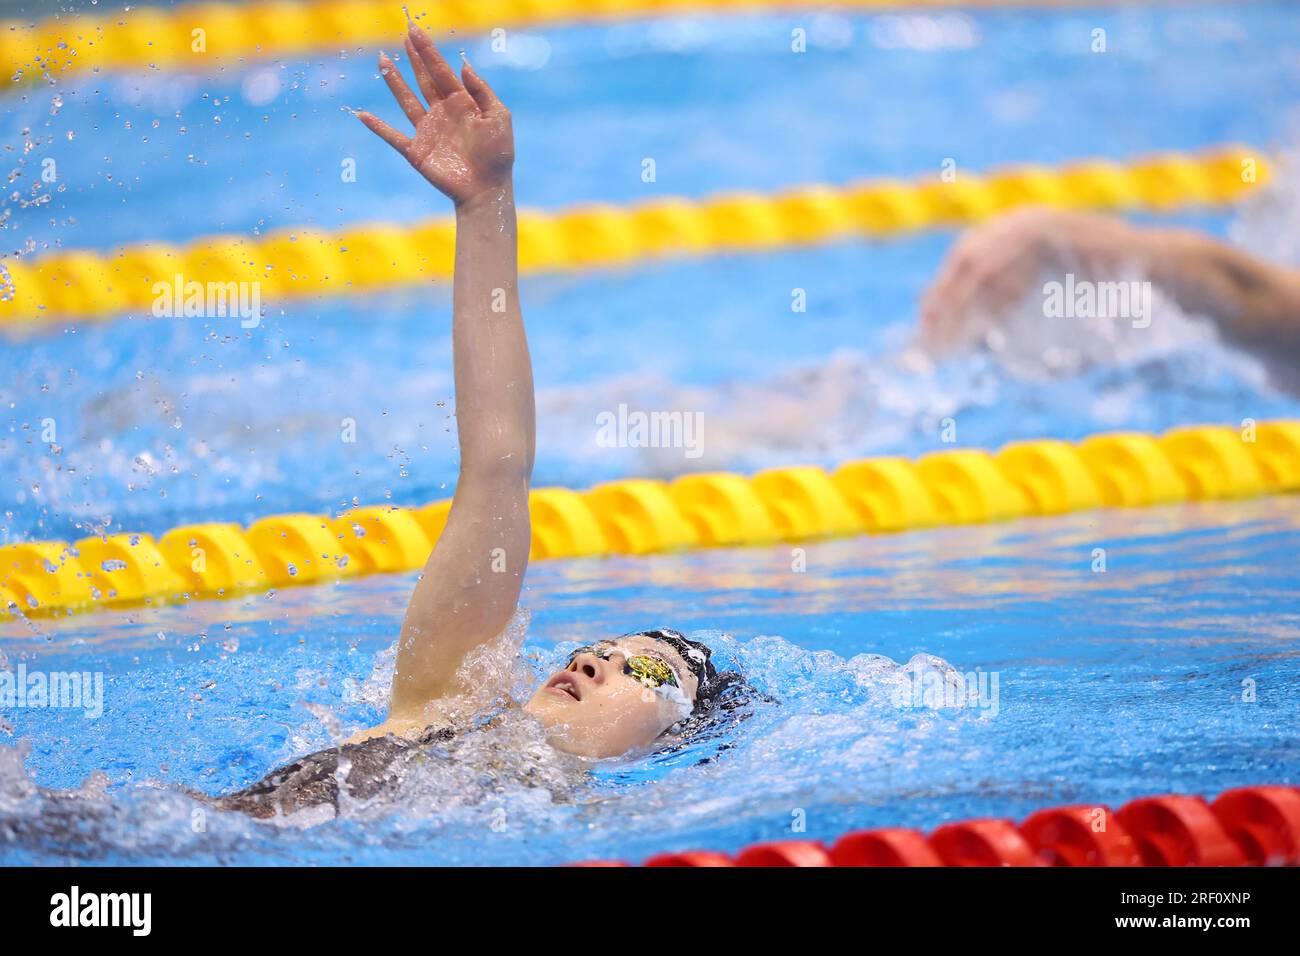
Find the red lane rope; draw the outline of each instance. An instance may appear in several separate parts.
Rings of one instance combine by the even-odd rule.
[[[1300,787],[1279,785],[1238,788],[1224,792],[1212,803],[1196,796],[1170,795],[1139,798],[1114,811],[1104,806],[1075,805],[1036,811],[1018,826],[1008,819],[980,819],[942,825],[927,836],[916,829],[892,828],[849,832],[829,846],[819,841],[793,840],[754,844],[731,856],[711,850],[659,854],[644,861],[643,866],[668,867],[745,866],[771,867],[936,866],[1129,866],[1140,867],[1300,865]],[[592,860],[575,866],[631,866],[620,860]]]

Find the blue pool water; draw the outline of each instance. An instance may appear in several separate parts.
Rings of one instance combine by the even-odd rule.
[[[190,800],[144,782],[219,791],[253,782],[267,769],[380,717],[368,679],[398,627],[411,576],[381,577],[230,601],[40,623],[25,637],[8,628],[4,651],[33,670],[104,669],[104,713],[94,721],[68,709],[7,713],[15,737],[27,740],[26,772],[44,786],[85,788],[74,809],[53,810],[28,792],[12,751],[0,751],[0,854],[8,862],[78,859],[124,862],[552,863],[591,857],[641,858],[662,849],[737,848],[751,841],[789,837],[798,819],[812,838],[831,838],[851,828],[903,824],[923,827],[983,815],[1022,817],[1043,805],[1110,803],[1159,792],[1210,793],[1241,784],[1300,781],[1295,683],[1300,616],[1292,565],[1300,538],[1300,514],[1292,501],[1279,499],[1085,515],[808,545],[806,573],[792,573],[789,545],[638,559],[541,563],[531,567],[524,602],[534,618],[525,647],[541,669],[555,666],[572,643],[666,621],[714,641],[719,660],[740,665],[758,687],[776,697],[730,735],[725,754],[705,746],[664,760],[617,761],[576,782],[537,756],[429,769],[397,804],[355,808],[340,822],[301,828],[253,823],[235,814],[209,814],[197,834]],[[965,674],[996,675],[996,692],[971,707],[898,706],[899,673],[871,654],[904,661],[925,653]],[[541,763],[547,787],[521,785],[513,769]],[[1092,571],[1096,547],[1107,549],[1107,572]]]
[[[530,728],[514,722],[455,767],[431,767],[395,805],[353,807],[333,825],[276,827],[209,813],[198,833],[185,786],[218,793],[381,716],[384,666],[413,578],[394,575],[217,602],[0,624],[0,667],[103,672],[104,715],[33,709],[0,713],[0,860],[128,862],[551,862],[780,838],[801,818],[814,838],[860,827],[1027,813],[1044,805],[1300,780],[1295,693],[1300,506],[1277,499],[1086,515],[807,545],[808,571],[794,574],[790,545],[639,559],[536,564],[528,574],[526,651],[540,674],[572,643],[661,622],[701,632],[778,702],[760,706],[727,743],[582,772],[533,748]],[[944,14],[936,34],[899,15],[820,19],[803,58],[787,52],[794,15],[684,20],[534,32],[509,64],[472,39],[465,48],[513,108],[519,140],[518,196],[534,207],[929,172],[950,156],[964,168],[1245,142],[1267,148],[1294,142],[1300,18],[1284,3],[1244,6]],[[956,420],[959,444],[986,448],[1016,438],[1300,416],[1300,400],[1278,388],[1258,360],[1220,344],[1197,319],[1164,309],[1147,337],[1098,345],[1072,328],[1037,329],[1022,348],[929,364],[909,349],[917,299],[953,238],[940,234],[525,280],[523,296],[539,390],[538,483],[582,486],[614,477],[934,451],[943,418]],[[275,305],[258,330],[219,320],[122,320],[11,333],[0,355],[2,541],[83,536],[100,529],[159,532],[182,522],[449,497],[456,474],[447,288]],[[102,74],[10,91],[0,125],[5,143],[57,159],[66,190],[12,213],[6,248],[81,247],[376,219],[409,220],[444,210],[441,201],[338,107],[391,112],[368,55],[189,76]],[[623,402],[634,408],[702,410],[705,455],[597,447],[594,416]],[[997,707],[898,706],[909,675],[997,674]],[[1269,226],[1285,194],[1246,214],[1189,214],[1176,219],[1281,254],[1298,232]],[[1045,377],[1029,360],[1043,343],[1078,350],[1078,361]],[[30,790],[33,783],[82,795],[50,803]],[[1087,52],[1095,26],[1107,28],[1108,53]],[[807,289],[808,313],[790,313],[791,289]],[[356,158],[358,183],[340,183],[339,164]],[[57,449],[39,439],[45,418],[57,424]],[[357,443],[340,441],[341,419],[357,421]],[[658,182],[641,183],[644,157],[656,158]],[[1106,573],[1091,570],[1097,547],[1107,549]]]
[[[945,15],[947,46],[933,51],[899,49],[899,17],[843,17],[809,35],[847,47],[787,53],[792,17],[722,18],[549,31],[550,57],[540,70],[498,64],[486,44],[466,45],[515,109],[520,202],[549,208],[590,199],[614,200],[936,171],[947,156],[974,170],[1012,162],[1200,148],[1236,139],[1265,148],[1294,141],[1299,19],[1288,5]],[[539,394],[538,484],[581,486],[617,476],[925,452],[935,446],[943,417],[957,418],[959,443],[989,446],[1013,438],[1293,415],[1298,403],[1261,384],[1258,363],[1214,345],[1186,344],[1179,322],[1046,387],[982,356],[929,370],[899,357],[915,326],[915,302],[953,239],[945,232],[918,237],[525,280],[524,291]],[[260,329],[239,329],[237,320],[131,320],[43,330],[0,352],[0,482],[13,504],[0,519],[0,540],[77,537],[99,528],[156,532],[186,520],[231,519],[387,500],[410,504],[448,496],[457,466],[452,427],[448,288],[439,285],[365,297],[272,303]],[[47,204],[15,207],[7,244],[107,248],[123,242],[381,219],[408,220],[447,210],[444,202],[338,105],[392,112],[371,64],[351,57],[323,64],[260,65],[211,75],[103,74],[11,92],[0,128],[16,150],[31,129],[28,181],[48,153],[63,176]],[[706,453],[698,461],[594,445],[594,416],[623,402],[634,408],[702,410]],[[1067,54],[1097,23],[1108,26],[1108,52]],[[1296,244],[1296,231],[1263,223],[1252,230],[1259,245]],[[1178,220],[1223,234],[1232,220],[1225,214],[1188,214]],[[249,77],[269,69],[281,84],[273,102],[253,106],[269,93]],[[47,417],[57,425],[57,456],[39,438]],[[641,183],[642,157],[656,157],[657,183]],[[358,182],[340,182],[340,162],[357,159]],[[807,313],[791,314],[791,289],[806,290]],[[1057,344],[1075,345],[1077,324],[1053,330]],[[357,443],[341,442],[343,418],[356,421]]]

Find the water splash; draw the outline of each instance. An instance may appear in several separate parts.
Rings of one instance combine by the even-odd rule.
[[[1237,244],[1263,258],[1294,267],[1300,267],[1300,111],[1294,111],[1291,120],[1293,134],[1289,141],[1272,156],[1273,177],[1264,187],[1250,192],[1238,207],[1238,214],[1228,233]]]
[[[343,787],[336,819],[332,808],[255,823],[237,814],[212,811],[170,785],[116,783],[97,773],[70,790],[42,790],[23,768],[28,746],[0,747],[0,853],[8,859],[77,858],[88,860],[206,860],[229,852],[242,841],[242,857],[276,858],[289,853],[337,859],[348,840],[419,839],[469,863],[472,843],[488,832],[553,841],[593,814],[625,821],[633,813],[648,827],[672,832],[712,811],[740,812],[755,793],[783,791],[803,774],[887,759],[897,734],[909,727],[912,737],[933,733],[933,722],[959,719],[930,709],[928,718],[901,712],[891,703],[897,683],[918,670],[952,671],[941,659],[919,656],[904,666],[872,654],[845,660],[828,652],[812,653],[775,636],[742,643],[715,632],[695,632],[692,637],[711,642],[720,665],[741,668],[757,686],[777,699],[707,748],[714,758],[701,764],[702,750],[688,748],[673,755],[593,762],[554,751],[539,723],[516,708],[501,708],[499,693],[478,698],[495,711],[492,721],[433,746],[405,765],[395,788],[367,798],[354,797]],[[515,653],[527,626],[527,613],[519,613],[500,638],[467,661],[463,674],[485,680],[492,674],[514,682],[511,694],[522,695],[539,675]],[[376,654],[372,676],[357,689],[357,699],[379,706],[386,700],[394,649]],[[334,713],[312,704],[302,737],[313,737],[322,723],[336,740],[344,731]],[[557,646],[542,656],[562,660],[565,649]],[[815,753],[806,746],[811,732],[820,741]]]

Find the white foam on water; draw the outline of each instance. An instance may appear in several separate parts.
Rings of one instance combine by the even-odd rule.
[[[1262,188],[1249,194],[1238,206],[1237,215],[1229,230],[1231,239],[1244,249],[1266,259],[1300,268],[1300,110],[1295,110],[1287,120],[1290,133],[1285,144],[1270,153],[1272,177]]]

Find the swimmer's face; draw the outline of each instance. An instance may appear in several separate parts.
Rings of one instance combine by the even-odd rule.
[[[696,679],[676,650],[650,637],[638,635],[601,643],[576,652],[565,667],[547,679],[523,708],[546,726],[550,743],[559,750],[591,758],[613,757],[650,744],[663,732],[689,714],[697,689]]]

